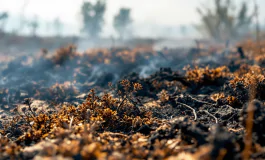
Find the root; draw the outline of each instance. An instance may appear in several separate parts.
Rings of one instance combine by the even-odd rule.
[[[215,123],[217,124],[218,122],[217,116],[216,118],[213,114],[210,113],[206,110],[202,110],[198,112],[203,112],[207,114],[211,117],[215,119]]]
[[[214,104],[203,101],[199,100],[195,98],[193,98],[193,97],[188,95],[188,97],[197,102],[210,105],[214,105]]]
[[[176,101],[176,104],[179,104],[187,108],[188,108],[193,111],[194,117],[195,117],[194,119],[196,122],[197,118],[197,115],[195,109],[194,109],[191,107],[183,103],[179,102]]]

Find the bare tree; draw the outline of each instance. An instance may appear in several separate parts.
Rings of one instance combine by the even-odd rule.
[[[249,6],[246,2],[242,2],[239,6],[239,8],[234,7],[231,1],[232,0],[215,0],[214,3],[215,7],[213,8],[208,8],[204,6],[201,8],[197,8],[198,13],[201,15],[202,23],[199,27],[200,31],[202,30],[206,31],[207,35],[214,39],[219,40],[226,40],[232,38],[239,38],[249,31],[249,28],[251,23],[253,19],[254,14],[250,14],[248,13],[249,9],[248,6]]]
[[[36,34],[39,27],[39,23],[38,18],[35,14],[35,16],[32,20],[28,22],[28,27],[29,27],[31,31],[31,35],[35,37],[36,37]]]
[[[181,25],[180,27],[180,31],[183,37],[184,35],[184,38],[187,34],[187,26],[185,25]]]
[[[21,31],[19,32],[23,31],[24,28],[27,23],[26,22],[24,15],[24,13],[26,9],[30,2],[30,0],[24,0],[23,6],[22,6],[20,14],[20,25],[18,29],[16,29],[18,30],[14,32]]]
[[[56,32],[56,36],[60,36],[62,31],[63,25],[60,19],[58,18],[56,18],[53,23],[54,28]]]

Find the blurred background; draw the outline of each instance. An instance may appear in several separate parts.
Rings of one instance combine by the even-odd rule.
[[[222,41],[243,39],[242,37],[255,37],[258,32],[262,33],[265,29],[265,10],[261,9],[265,6],[265,1],[261,0],[191,0],[187,1],[179,0],[147,0],[143,1],[137,0],[92,0],[88,1],[84,0],[19,0],[2,0],[0,3],[0,30],[1,34],[0,45],[0,51],[9,50],[8,52],[12,52],[43,48],[54,49],[67,43],[75,42],[80,50],[84,50],[91,47],[108,47],[127,44],[135,45],[144,43],[155,45],[155,47],[189,47],[193,45],[195,39],[215,41]]]

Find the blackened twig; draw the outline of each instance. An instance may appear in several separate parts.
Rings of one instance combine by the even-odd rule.
[[[123,104],[126,99],[127,101],[127,97],[125,96],[122,101],[117,108],[118,111],[119,109]]]

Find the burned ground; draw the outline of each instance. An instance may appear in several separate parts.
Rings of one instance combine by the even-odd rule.
[[[132,49],[126,48],[96,49],[80,53],[74,45],[65,46],[52,55],[44,50],[36,57],[22,56],[3,64],[1,69],[0,98],[1,105],[0,136],[0,159],[64,159],[178,159],[244,159],[249,155],[251,159],[265,159],[263,125],[265,121],[264,98],[265,83],[263,63],[264,58],[256,50],[256,46],[245,42],[241,44],[244,56],[232,50],[227,53],[218,50],[214,51],[193,49],[189,50],[167,50],[157,51],[141,48]],[[246,135],[251,136],[250,141]],[[246,150],[250,144],[250,148]]]

